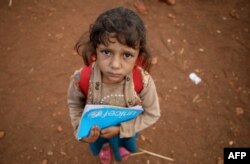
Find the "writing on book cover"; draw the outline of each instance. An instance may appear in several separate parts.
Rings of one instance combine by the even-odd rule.
[[[92,127],[96,125],[101,129],[108,128],[106,127],[114,126],[118,125],[123,122],[128,121],[137,117],[143,110],[141,106],[136,106],[128,108],[115,106],[105,105],[86,105],[83,113],[80,120],[78,129],[77,134],[77,139],[80,140],[88,136],[90,131]]]

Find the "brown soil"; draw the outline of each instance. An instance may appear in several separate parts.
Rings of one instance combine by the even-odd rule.
[[[198,1],[200,0],[177,1],[175,5],[171,6],[162,1],[144,0],[146,11],[141,15],[145,22],[148,30],[148,42],[155,58],[155,64],[151,73],[155,80],[159,93],[162,115],[161,119],[152,127],[142,132],[138,140],[138,147],[175,159],[174,163],[151,155],[139,155],[131,157],[127,163],[166,163],[180,164],[189,163],[215,164],[223,161],[223,147],[250,147],[250,58],[249,48],[250,39],[249,28],[250,2],[245,0]],[[1,52],[0,75],[0,163],[5,164],[48,163],[71,164],[80,163],[89,164],[98,163],[98,159],[92,156],[87,145],[75,140],[70,123],[66,102],[66,94],[70,75],[83,64],[82,60],[73,50],[73,46],[83,32],[88,30],[89,25],[104,10],[121,5],[135,10],[134,1],[110,0],[105,1],[79,0],[72,1],[62,0],[45,0],[41,1],[13,0],[12,6],[8,8],[9,0],[1,0],[0,5],[0,48]],[[195,85],[189,78],[190,72],[194,72],[203,79],[199,85]]]

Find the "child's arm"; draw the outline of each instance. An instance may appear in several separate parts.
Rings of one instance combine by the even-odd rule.
[[[119,126],[113,126],[106,128],[102,130],[101,131],[101,137],[108,139],[113,137],[119,134],[120,130]]]
[[[159,119],[160,115],[160,110],[158,97],[155,84],[153,80],[150,75],[146,75],[148,76],[147,81],[144,85],[143,89],[140,93],[140,97],[142,101],[142,106],[144,110],[145,111],[136,118],[132,120],[122,123],[120,127],[120,137],[130,137],[134,135],[138,132],[150,126],[156,122]]]
[[[84,100],[85,98],[81,91],[80,91],[78,83],[80,78],[80,71],[76,71],[71,77],[69,86],[68,91],[67,100],[69,112],[69,114],[74,131],[75,135],[76,135],[77,130],[82,113],[85,105]]]

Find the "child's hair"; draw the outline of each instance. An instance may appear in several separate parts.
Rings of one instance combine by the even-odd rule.
[[[149,71],[151,64],[151,55],[148,50],[146,46],[146,30],[143,22],[139,16],[133,11],[129,9],[123,7],[119,7],[107,11],[103,13],[96,19],[95,23],[90,26],[89,36],[89,40],[86,42],[84,42],[83,35],[75,45],[75,49],[79,55],[83,57],[84,62],[88,67],[91,62],[92,55],[95,55],[98,44],[103,44],[107,46],[110,41],[109,38],[110,36],[115,37],[121,43],[133,48],[139,48],[139,52],[138,61],[145,70]]]

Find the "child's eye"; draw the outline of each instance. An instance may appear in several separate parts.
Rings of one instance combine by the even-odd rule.
[[[101,50],[101,53],[105,56],[110,56],[110,54],[111,54],[109,50]]]
[[[124,59],[128,60],[129,59],[133,57],[134,56],[130,53],[124,53],[123,57],[124,55]]]

